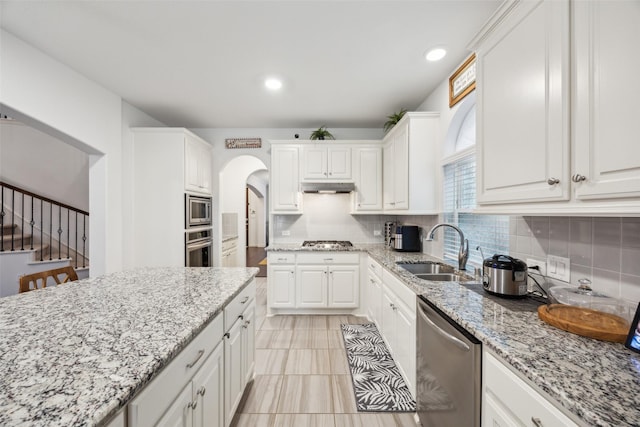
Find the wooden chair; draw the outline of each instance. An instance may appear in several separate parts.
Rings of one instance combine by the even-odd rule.
[[[57,285],[68,282],[78,280],[78,277],[74,268],[70,266],[49,270],[31,274],[20,277],[19,289],[19,293],[27,292],[34,289],[45,288],[49,277],[52,277]],[[40,285],[37,281],[41,281]]]

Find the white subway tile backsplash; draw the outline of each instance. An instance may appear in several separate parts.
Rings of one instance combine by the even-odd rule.
[[[593,246],[593,267],[612,271],[621,271],[621,218],[594,218],[593,223],[593,241],[598,243]]]
[[[640,276],[640,218],[626,218],[622,220],[621,231],[621,238],[622,242],[621,247],[621,272],[624,274]]]
[[[551,217],[549,220],[549,253],[547,254],[564,257],[569,257],[569,239],[570,223],[569,218],[563,217]]]

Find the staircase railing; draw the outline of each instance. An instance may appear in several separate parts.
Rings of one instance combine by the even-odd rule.
[[[75,269],[80,267],[80,257],[82,267],[86,267],[87,253],[87,225],[89,213],[82,210],[0,181],[1,196],[0,223],[1,240],[0,252],[33,249],[39,248],[39,258],[41,262],[46,259],[44,248],[48,248],[48,260],[53,260],[53,250],[57,244],[58,254],[57,259],[63,259],[63,254],[66,250],[66,258],[74,257]],[[5,236],[11,236],[10,247],[5,249]],[[25,237],[25,223],[30,229],[31,233]],[[39,235],[39,241],[34,246],[34,238]],[[18,224],[20,231],[18,237],[15,229]],[[57,236],[54,243],[54,224],[57,228],[55,232]],[[4,225],[11,225],[7,229]],[[66,245],[64,242],[66,236]]]

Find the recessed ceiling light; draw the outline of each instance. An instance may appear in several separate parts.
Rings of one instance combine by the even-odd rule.
[[[433,62],[441,60],[446,54],[446,50],[442,48],[435,48],[430,50],[429,50],[426,55],[426,59]]]
[[[273,90],[277,90],[281,89],[282,85],[282,81],[276,78],[267,78],[265,81],[265,85],[268,89]]]

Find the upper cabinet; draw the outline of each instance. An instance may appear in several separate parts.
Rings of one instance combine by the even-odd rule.
[[[185,190],[195,192],[207,194],[211,194],[212,164],[211,146],[194,135],[189,133],[184,135],[185,153]]]
[[[354,205],[353,206],[353,213],[381,212],[383,208],[383,194],[382,171],[383,154],[380,144],[369,146],[353,148],[353,166],[354,178],[356,190],[353,194]]]
[[[470,46],[477,54],[477,198],[480,212],[527,214],[637,215],[640,204],[640,146],[635,141],[635,120],[640,112],[632,94],[640,93],[640,82],[635,76],[640,60],[636,55],[630,55],[640,37],[640,9],[635,2],[622,2],[549,0],[533,2],[505,2]]]
[[[307,145],[303,146],[302,151],[303,155],[302,166],[302,180],[345,180],[352,181],[351,146],[340,145],[328,146],[324,142],[319,144]],[[332,142],[327,143],[332,144]]]
[[[302,208],[299,178],[299,153],[300,147],[297,145],[286,145],[272,144],[271,151],[271,164],[270,181],[271,203],[271,212],[281,214],[298,214],[302,213]]]
[[[391,211],[395,214],[435,214],[438,210],[436,179],[437,174],[436,165],[439,115],[435,113],[417,112],[408,112],[385,137],[383,143],[383,199],[384,211]]]

